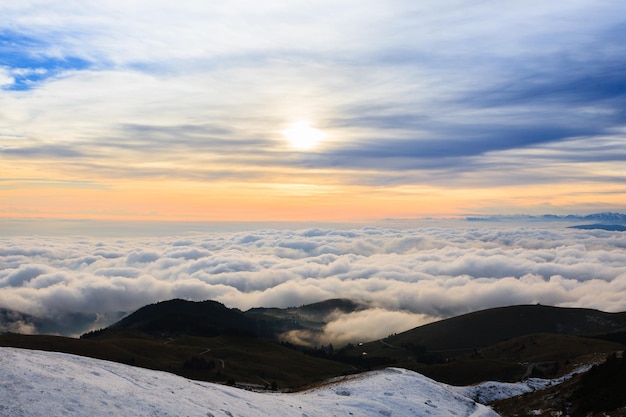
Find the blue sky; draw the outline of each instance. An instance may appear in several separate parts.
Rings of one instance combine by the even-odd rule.
[[[36,88],[50,78],[74,70],[87,70],[91,63],[80,58],[68,56],[51,56],[49,50],[53,47],[45,39],[31,38],[22,33],[5,30],[0,33],[0,53],[1,59],[0,63],[3,67],[5,76],[7,80],[4,86],[4,90],[30,90]]]
[[[154,197],[154,205],[180,199],[200,208],[184,214],[180,207],[155,211],[154,217],[200,219],[209,206],[221,208],[210,220],[247,218],[245,211],[231,218],[227,215],[251,194],[268,198],[253,209],[267,214],[256,220],[276,220],[284,215],[277,208],[306,195],[306,205],[290,207],[289,212],[302,212],[301,218],[331,219],[337,195],[374,206],[367,217],[506,212],[584,212],[624,209],[625,178],[626,24],[626,5],[620,2],[581,0],[553,3],[534,1],[389,1],[252,2],[240,0],[217,5],[196,1],[119,2],[27,1],[0,6],[0,189],[34,189],[33,194],[8,194],[0,210],[6,216],[141,218],[149,213],[129,197],[148,183],[162,182],[162,201]],[[76,207],[78,195],[59,196],[51,207],[36,195],[56,192],[49,181],[57,183],[94,183],[94,189],[109,189],[109,195],[93,194],[93,206]],[[307,151],[289,149],[282,134],[292,123],[305,123],[324,133],[324,142]],[[230,193],[218,201],[193,199],[186,185],[211,195]],[[336,217],[346,219],[351,205],[345,200]],[[414,200],[426,201],[425,208],[409,203]],[[96,200],[104,209],[96,212]]]

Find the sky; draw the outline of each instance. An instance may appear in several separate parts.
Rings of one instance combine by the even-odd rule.
[[[624,211],[626,187],[626,2],[605,0],[537,1],[395,0],[229,1],[25,1],[0,3],[0,218],[31,218],[178,221],[363,221],[388,218],[453,217],[468,214],[557,214]]]

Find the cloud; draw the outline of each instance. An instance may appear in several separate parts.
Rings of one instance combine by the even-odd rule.
[[[346,317],[334,317],[325,330],[326,338],[352,335],[350,328],[368,322],[367,331],[354,330],[360,339],[376,333],[377,323],[388,321],[387,332],[398,332],[432,320],[497,306],[534,303],[594,308],[609,311],[626,311],[626,264],[623,252],[626,245],[624,233],[567,229],[560,223],[545,227],[520,227],[504,224],[456,223],[456,227],[439,227],[394,229],[379,227],[346,230],[322,229],[216,232],[180,237],[148,237],[140,239],[106,239],[46,237],[14,237],[0,239],[0,307],[42,318],[61,318],[78,314],[92,318],[73,331],[79,332],[117,320],[121,312],[130,312],[146,304],[177,297],[195,300],[213,299],[244,310],[254,307],[291,307],[341,297],[367,302],[371,309]]]
[[[624,86],[623,5],[606,5],[590,0],[559,7],[539,2],[502,5],[491,1],[478,5],[471,2],[417,3],[401,0],[384,6],[375,1],[334,3],[318,0],[304,6],[278,0],[257,5],[241,0],[218,6],[192,1],[175,7],[165,2],[110,2],[77,8],[62,2],[0,6],[0,13],[12,25],[0,33],[6,64],[0,70],[0,84],[20,91],[5,91],[0,100],[10,130],[27,139],[19,142],[0,139],[0,151],[12,161],[48,161],[72,177],[98,174],[105,178],[164,178],[204,180],[276,180],[278,170],[316,168],[307,174],[326,181],[330,167],[335,182],[372,185],[423,184],[505,184],[572,181],[572,174],[563,169],[554,174],[549,168],[563,162],[621,161],[620,153],[604,145],[624,142],[617,130],[624,126]],[[330,136],[325,147],[304,155],[283,151],[279,131],[298,118],[309,118]],[[586,169],[575,169],[576,175],[613,183],[623,177],[603,177]],[[595,144],[593,158],[581,150],[583,142]]]
[[[9,148],[1,150],[4,155],[25,156],[42,156],[47,158],[51,157],[72,158],[83,156],[85,155],[69,146],[43,145],[38,146]]]
[[[11,74],[10,70],[4,67],[0,67],[0,88],[12,85],[15,81],[13,76]]]
[[[432,322],[434,317],[403,311],[392,311],[376,308],[371,308],[366,310],[345,314],[336,314],[332,317],[327,318],[328,322],[320,332],[300,330],[289,331],[283,335],[284,340],[301,345],[319,346],[331,343],[337,346],[344,345],[348,343],[367,342],[384,338],[392,334]]]
[[[21,286],[24,282],[28,282],[32,279],[45,272],[45,268],[40,267],[36,265],[28,265],[15,270],[10,273],[4,278],[2,282],[3,286]]]
[[[12,320],[7,323],[0,322],[0,333],[4,333],[6,332],[22,334],[28,335],[37,334],[37,330],[36,326],[32,323],[25,322],[21,320]]]

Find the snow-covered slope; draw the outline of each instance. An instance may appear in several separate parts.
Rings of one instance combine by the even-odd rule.
[[[394,369],[372,372],[327,384],[319,388],[300,393],[287,394],[250,392],[231,387],[189,380],[167,373],[137,368],[115,363],[66,354],[7,348],[0,348],[0,416],[22,417],[79,416],[201,416],[205,417],[272,416],[306,417],[323,416],[443,416],[497,417],[496,413],[484,405],[478,404],[447,386],[410,371]]]
[[[517,396],[530,392],[543,389],[547,387],[559,384],[570,379],[575,375],[588,371],[594,364],[579,366],[576,370],[558,378],[552,379],[530,378],[521,382],[512,383],[489,381],[470,386],[462,387],[451,387],[455,392],[473,399],[484,404],[490,404],[492,402]]]

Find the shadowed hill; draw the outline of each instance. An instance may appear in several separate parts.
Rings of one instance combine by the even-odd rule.
[[[245,316],[240,310],[227,308],[223,304],[213,301],[192,302],[180,299],[174,299],[145,306],[109,327],[109,330],[131,329],[151,334],[166,335],[170,336],[184,334],[195,336],[211,337],[221,335],[256,335],[256,321]]]
[[[283,309],[279,308],[267,308],[261,307],[250,309],[243,314],[257,321],[257,327],[259,336],[275,339],[280,339],[280,335],[287,332],[295,330],[309,330],[314,332],[322,330],[329,321],[333,314],[347,314],[367,308],[366,305],[347,299],[331,299],[298,307],[292,307]]]
[[[540,305],[521,305],[484,310],[455,317],[426,325],[389,337],[384,341],[393,345],[416,345],[423,346],[428,350],[468,350],[486,347],[510,339],[536,333],[549,333],[593,336],[617,331],[626,328],[626,312],[618,313],[608,313],[590,309],[552,307]]]
[[[323,322],[329,315],[337,312],[344,313],[350,313],[367,308],[364,304],[348,299],[330,299],[325,301],[304,305],[299,307],[279,308],[271,308],[261,307],[253,308],[245,312],[246,315],[266,315],[267,317],[278,318],[293,317],[301,318],[306,320]]]
[[[349,313],[363,308],[363,305],[347,299],[332,299],[304,306],[284,309],[274,308],[256,308],[243,312],[234,308],[228,308],[217,301],[208,301],[196,302],[179,299],[174,299],[145,306],[102,331],[93,334],[131,329],[154,335],[165,335],[169,336],[184,334],[195,336],[211,337],[219,335],[248,335],[276,340],[282,332],[297,329],[306,329],[317,330],[325,325],[327,317],[336,312]]]
[[[378,363],[383,362],[415,370],[434,379],[452,384],[463,385],[489,380],[514,382],[528,376],[554,377],[563,371],[561,364],[591,353],[609,353],[622,350],[621,337],[626,326],[626,313],[608,313],[590,309],[550,307],[539,305],[521,305],[484,310],[451,318],[419,327],[381,340],[345,350],[346,354],[353,356],[367,355],[368,360]]]
[[[332,299],[302,306],[294,309],[298,314],[306,316],[315,317],[322,319],[335,312],[347,313],[351,313],[365,308],[364,305],[349,299]]]
[[[527,335],[505,341],[477,351],[474,356],[511,362],[524,363],[530,363],[568,361],[579,357],[596,353],[609,353],[622,350],[624,346],[619,343],[598,339],[565,334],[539,334]]]

